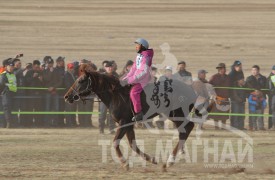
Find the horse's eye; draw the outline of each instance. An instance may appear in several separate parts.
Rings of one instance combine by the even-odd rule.
[[[83,79],[79,79],[78,83],[82,84],[84,81]]]
[[[79,83],[81,84],[84,83],[85,79],[85,77],[84,79],[83,77],[79,79],[78,82]]]

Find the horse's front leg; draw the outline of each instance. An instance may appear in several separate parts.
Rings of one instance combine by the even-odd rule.
[[[126,135],[130,146],[133,151],[134,151],[140,156],[147,161],[153,163],[153,164],[157,164],[155,157],[151,157],[151,156],[141,151],[138,147],[135,140],[135,133],[133,127],[127,131]]]
[[[129,165],[126,159],[124,158],[119,146],[120,145],[120,141],[124,136],[127,130],[126,128],[128,127],[124,127],[120,128],[122,126],[118,127],[118,129],[117,129],[115,137],[113,141],[113,145],[116,151],[116,153],[121,163],[126,170],[130,169],[129,168]]]

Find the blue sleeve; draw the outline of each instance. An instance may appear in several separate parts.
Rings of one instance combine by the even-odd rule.
[[[252,95],[250,95],[248,99],[249,104],[256,105],[258,104],[256,102],[252,100]]]

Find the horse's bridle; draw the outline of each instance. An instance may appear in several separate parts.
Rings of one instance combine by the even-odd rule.
[[[74,101],[77,101],[82,100],[85,105],[85,101],[89,99],[87,98],[83,98],[82,99],[81,94],[88,93],[86,92],[91,91],[92,93],[93,89],[90,87],[92,83],[91,77],[89,75],[88,82],[86,89],[81,92],[78,93],[74,87],[71,87],[75,94],[73,97]]]

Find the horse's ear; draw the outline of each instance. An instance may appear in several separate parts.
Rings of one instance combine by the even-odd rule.
[[[81,66],[80,64],[79,70],[80,74],[85,74],[89,73],[90,70],[88,65],[86,64],[82,64]]]
[[[85,72],[86,66],[86,64],[82,64],[81,66],[80,64],[79,70],[80,74],[83,74],[87,72]]]
[[[96,73],[95,69],[89,64],[82,64],[79,68],[80,74],[82,75],[84,74],[89,75],[87,74],[91,75],[95,75]]]

